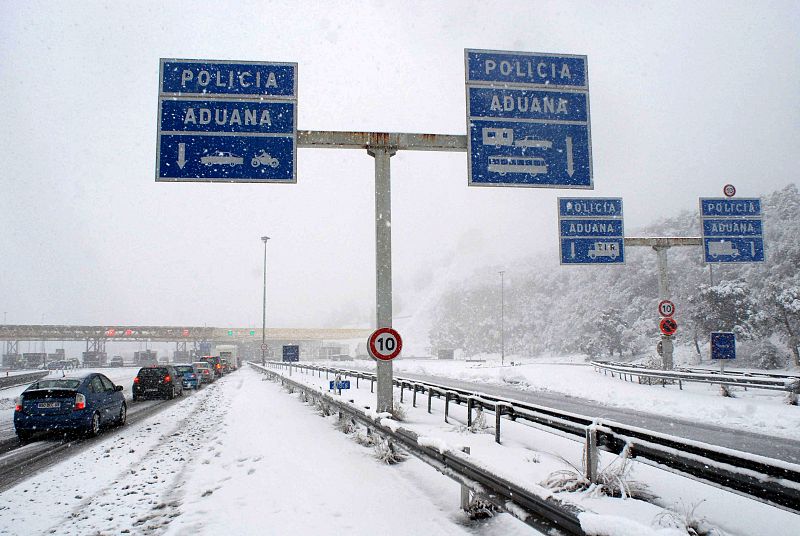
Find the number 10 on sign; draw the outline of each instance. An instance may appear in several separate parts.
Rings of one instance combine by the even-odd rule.
[[[376,359],[386,361],[391,360],[398,356],[402,348],[402,340],[399,333],[395,330],[391,328],[382,328],[373,332],[368,339],[368,347],[370,355]]]

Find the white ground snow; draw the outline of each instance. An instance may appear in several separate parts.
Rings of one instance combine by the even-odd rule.
[[[722,530],[719,534],[740,535],[765,534],[795,536],[800,522],[797,515],[634,461],[628,479],[645,482],[657,498],[653,503],[637,500],[603,497],[592,491],[557,494],[560,498],[573,502],[588,511],[585,530],[594,529],[589,533],[610,535],[655,534],[662,536],[682,534],[666,522],[684,517],[685,512],[694,509],[695,520],[707,519],[710,525]],[[501,427],[502,445],[495,444],[493,415],[472,434],[466,427],[466,412],[464,406],[450,405],[450,423],[443,423],[443,400],[433,399],[433,414],[426,413],[427,397],[419,397],[417,408],[411,406],[411,393],[406,393],[405,402],[402,406],[406,416],[402,425],[422,436],[421,443],[440,450],[459,451],[465,446],[470,447],[472,461],[536,492],[544,492],[538,484],[555,471],[581,467],[582,443],[543,431],[524,424],[504,420]],[[351,389],[342,392],[342,397],[363,406],[375,406],[375,395],[370,393],[369,382],[361,382],[361,389],[351,378]],[[586,385],[605,384],[603,376],[596,373],[582,377],[583,367],[561,367],[562,374],[571,374],[572,381],[595,381]],[[295,370],[291,378],[327,390],[328,380],[325,374],[299,373]],[[601,470],[615,462],[615,457],[601,452]],[[423,367],[428,372],[437,363],[415,363],[413,367]],[[400,361],[396,369],[402,371],[409,363]],[[633,386],[614,379],[613,386]],[[441,364],[454,370],[459,364]]]
[[[482,523],[469,522],[458,509],[459,486],[413,458],[395,467],[380,464],[370,450],[358,445],[297,399],[247,367],[177,402],[155,416],[107,435],[101,442],[0,494],[0,534],[18,535],[39,534],[77,535],[98,534],[244,535],[287,534],[468,534],[530,534],[531,530],[506,514]]]

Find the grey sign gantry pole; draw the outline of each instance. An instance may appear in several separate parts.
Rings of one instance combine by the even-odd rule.
[[[302,148],[364,149],[375,161],[376,299],[376,328],[392,327],[391,206],[391,190],[390,159],[399,150],[444,151],[467,152],[466,135],[454,135],[329,131],[306,131],[298,130],[297,145]],[[381,412],[390,412],[393,406],[393,370],[391,361],[377,360],[377,396],[376,411]]]
[[[651,247],[656,251],[658,262],[659,286],[659,300],[670,300],[670,290],[668,273],[667,268],[667,252],[669,248],[681,246],[699,246],[703,243],[701,237],[625,237],[624,242],[625,246],[644,246]],[[662,335],[662,369],[669,370],[673,368],[673,347],[672,336]]]

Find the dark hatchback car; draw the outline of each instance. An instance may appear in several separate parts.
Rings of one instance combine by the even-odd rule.
[[[97,435],[103,425],[113,423],[121,425],[125,423],[127,416],[127,409],[122,386],[116,385],[103,374],[95,373],[88,373],[80,375],[68,376],[60,378],[44,378],[33,383],[20,395],[15,406],[14,423],[17,435],[23,441],[29,439],[36,432],[67,431],[81,431],[90,436]]]
[[[133,400],[137,400],[145,398],[159,398],[172,399],[183,394],[183,375],[177,371],[170,365],[161,365],[157,366],[150,366],[141,368],[134,379],[133,386]]]

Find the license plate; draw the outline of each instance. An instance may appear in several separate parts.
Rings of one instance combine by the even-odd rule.
[[[43,403],[38,403],[37,407],[41,409],[54,408],[59,408],[61,404],[59,403],[61,402],[41,402]]]
[[[149,388],[151,389],[146,389],[146,392],[156,392],[159,390],[156,388]]]

